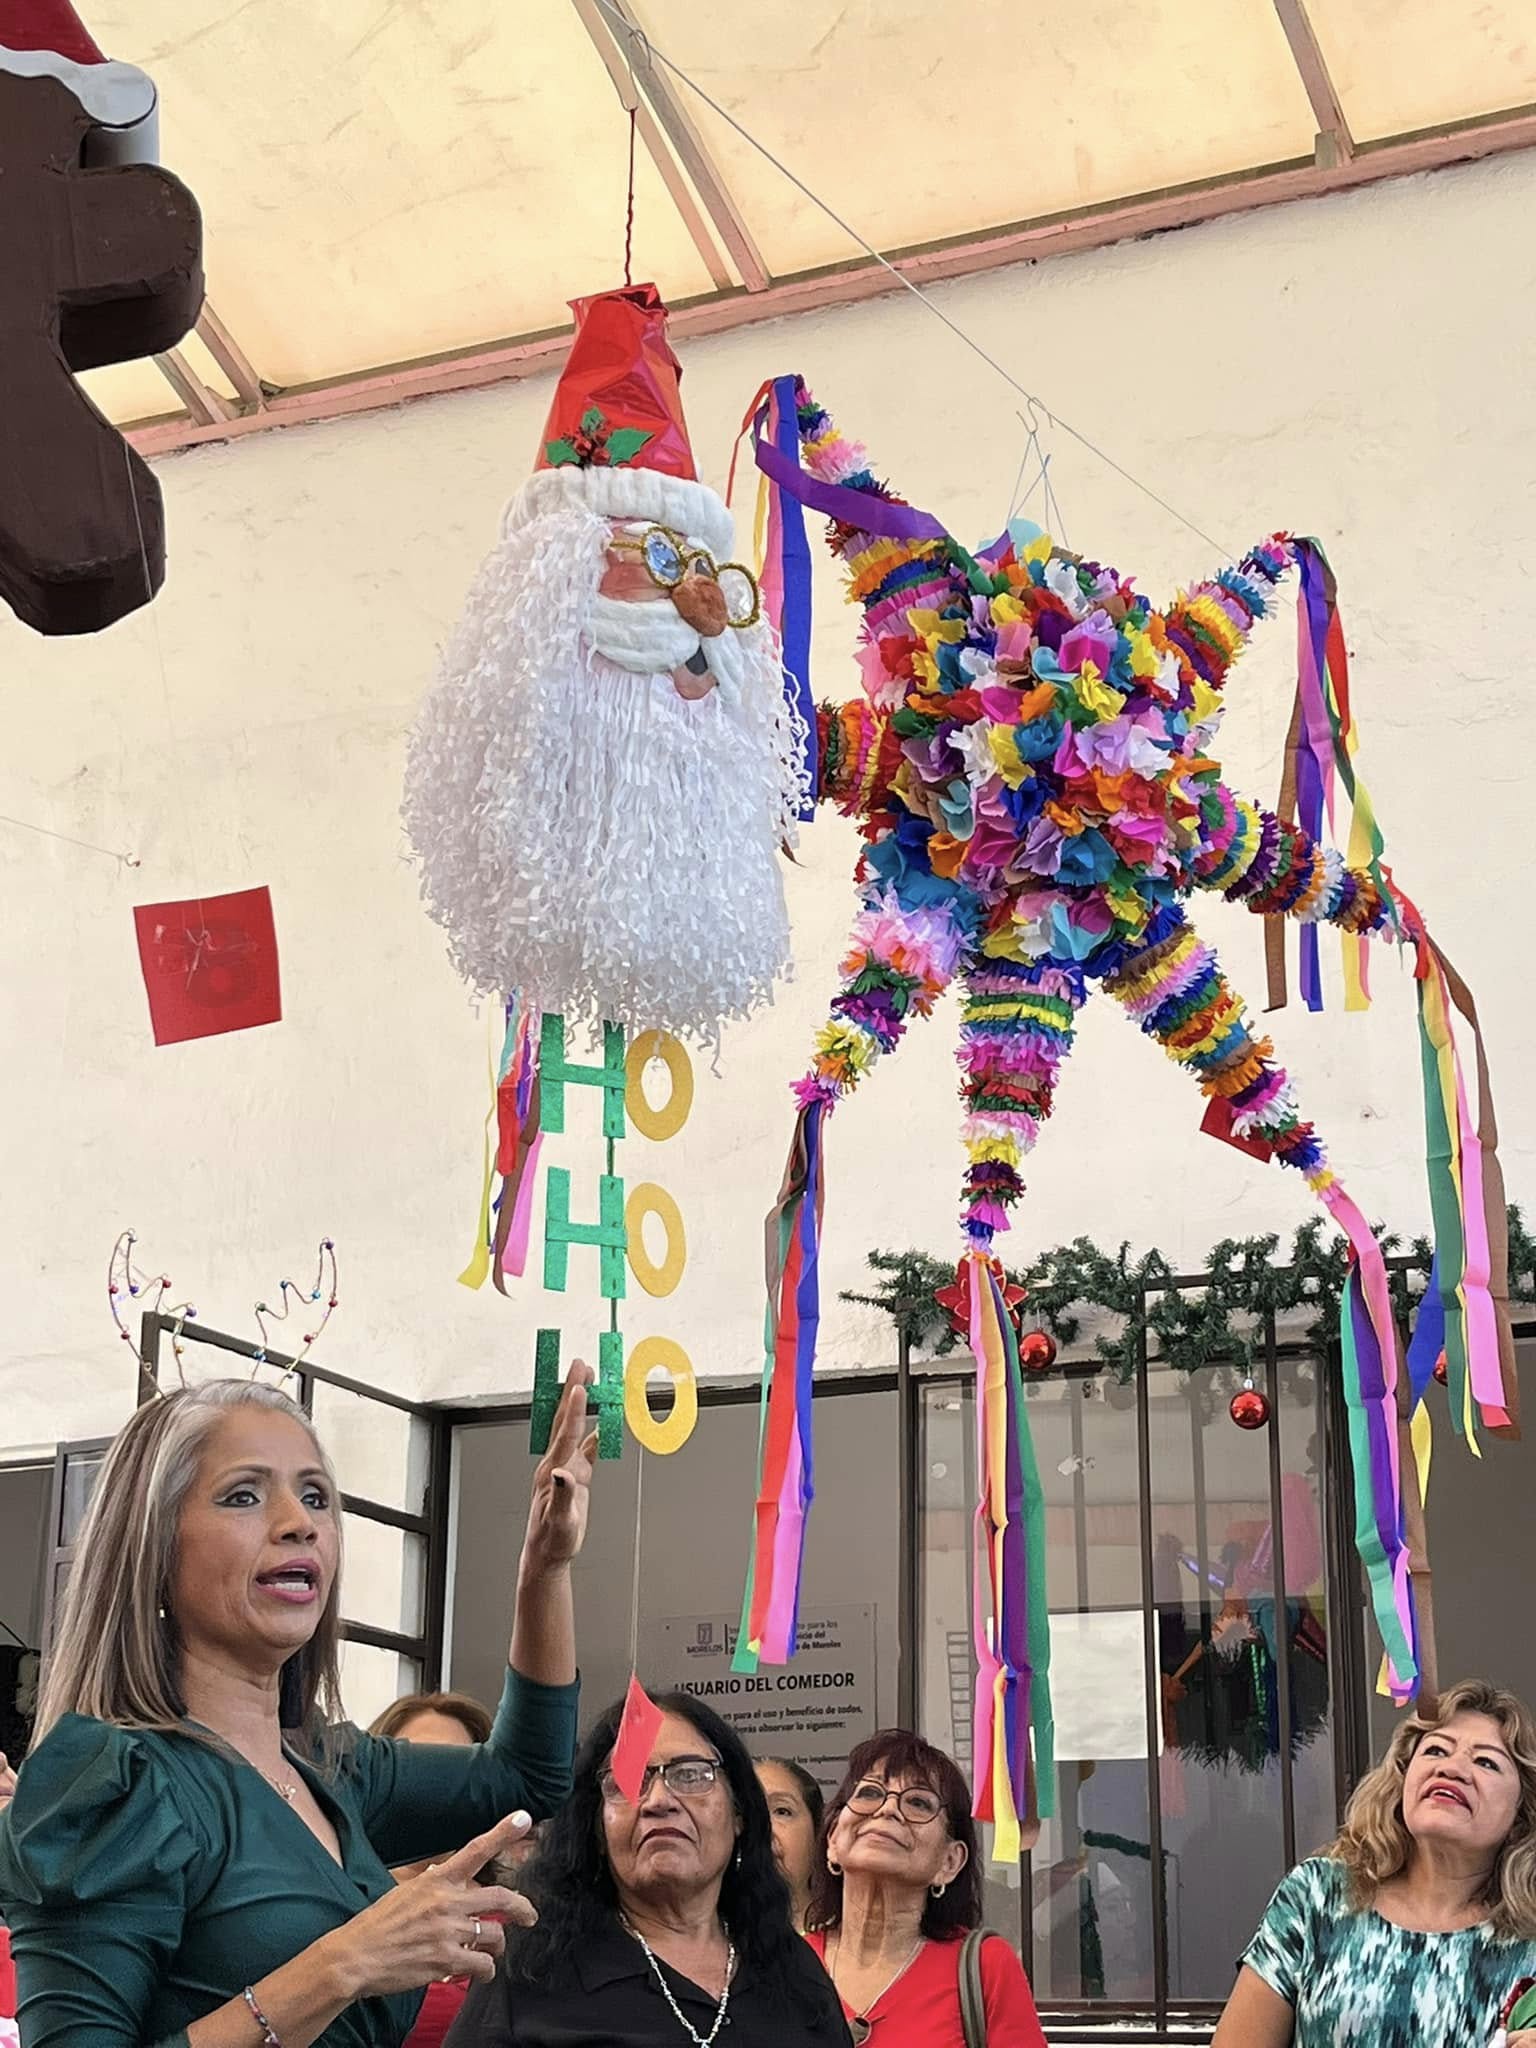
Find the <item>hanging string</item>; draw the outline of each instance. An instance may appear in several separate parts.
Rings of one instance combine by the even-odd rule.
[[[123,447],[130,499],[133,508],[145,591],[145,605],[158,668],[169,745],[173,760],[172,780],[180,811],[185,847],[191,865],[197,914],[197,931],[185,934],[194,951],[188,971],[188,985],[201,963],[204,947],[212,943],[207,928],[201,883],[202,866],[187,804],[183,778],[180,772],[179,743],[171,702],[167,669],[155,603],[156,594],[133,471],[133,450],[125,438]]]
[[[628,169],[624,259],[624,280],[626,288],[632,285],[632,256],[635,215],[636,163],[636,137],[638,113],[638,102],[629,107]]]
[[[94,853],[113,859],[126,869],[138,869],[142,863],[136,854],[107,848],[31,822],[0,814],[0,825],[40,835]]]
[[[645,1466],[648,1454],[643,1446],[637,1442],[634,1446],[637,1458],[635,1520],[633,1544],[633,1570],[630,1627],[630,1656],[631,1672],[638,1674],[639,1650],[641,1585],[642,1516]]]
[[[644,43],[645,60],[658,62],[794,187],[858,247],[1030,406],[1038,406],[1052,425],[1078,442],[1084,449],[1226,559],[1235,559],[1239,551],[1209,534],[1162,495],[1123,466],[1084,433],[1051,410],[948,313],[829,204],[814,191],[694,79],[631,24],[612,0],[595,0],[627,53],[638,38]]]

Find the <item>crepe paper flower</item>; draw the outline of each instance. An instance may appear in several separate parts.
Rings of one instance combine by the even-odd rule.
[[[1107,671],[1115,655],[1118,639],[1115,629],[1102,611],[1096,611],[1065,635],[1057,651],[1062,667],[1069,671],[1078,672],[1090,664],[1101,674]]]
[[[1116,866],[1116,849],[1097,828],[1088,827],[1067,838],[1062,848],[1057,872],[1062,881],[1082,885],[1104,881]],[[1108,930],[1107,918],[1103,929]]]
[[[1059,870],[1065,838],[1063,831],[1050,815],[1049,805],[1046,814],[1035,820],[1026,833],[1021,856],[1021,866],[1035,874],[1054,877]]]
[[[973,788],[995,776],[997,771],[991,738],[992,727],[985,723],[977,723],[947,734],[946,743],[949,751],[963,763],[967,780]]]
[[[1071,714],[1075,723],[1080,715],[1085,720],[1107,720],[1115,718],[1124,707],[1125,697],[1109,683],[1092,660],[1087,658],[1072,681],[1071,692],[1076,708]]]
[[[972,793],[969,783],[962,778],[955,778],[939,792],[938,803],[946,828],[956,837],[962,839],[969,837],[974,823],[974,813]]]

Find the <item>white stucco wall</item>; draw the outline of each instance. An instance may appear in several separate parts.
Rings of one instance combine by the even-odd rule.
[[[187,454],[163,464],[172,566],[158,605],[95,642],[45,644],[0,617],[7,725],[0,811],[143,857],[140,871],[0,826],[9,987],[0,1043],[0,1110],[9,1166],[0,1199],[8,1319],[0,1356],[0,1449],[105,1431],[128,1411],[132,1374],[106,1314],[103,1273],[115,1232],[130,1223],[211,1323],[249,1335],[251,1301],[308,1272],[317,1238],[337,1238],[343,1302],[320,1355],[337,1369],[429,1395],[507,1394],[530,1383],[534,1324],[564,1319],[571,1351],[599,1327],[592,1254],[579,1254],[565,1305],[528,1283],[515,1303],[454,1285],[473,1232],[487,1040],[417,903],[396,820],[403,733],[505,496],[524,475],[549,396],[543,380]],[[1086,433],[1236,551],[1281,524],[1323,536],[1340,575],[1366,772],[1398,872],[1477,991],[1495,1063],[1511,1193],[1536,1194],[1536,1120],[1520,927],[1530,814],[1529,621],[1536,592],[1535,155],[1262,214],[945,288],[943,307]],[[702,1069],[692,1124],[663,1151],[631,1138],[620,1170],[661,1180],[684,1207],[692,1255],[670,1302],[631,1301],[623,1327],[679,1336],[703,1373],[755,1371],[762,1327],[761,1231],[792,1124],[788,1094],[830,990],[851,909],[852,829],[825,817],[788,877],[799,977],[773,1012],[730,1034],[719,1079]],[[1022,448],[1012,395],[918,305],[901,298],[686,346],[686,395],[701,468],[722,479],[731,429],[763,376],[797,368],[902,490],[975,539],[1001,524]],[[1222,1233],[1291,1228],[1309,1212],[1305,1187],[1202,1138],[1191,1087],[1103,1001],[1091,1006],[1012,1244],[1022,1250],[1084,1232],[1195,1259]],[[952,1012],[946,1010],[837,1115],[829,1136],[824,1361],[843,1366],[889,1358],[884,1319],[837,1302],[873,1246],[949,1249],[959,1168]],[[1276,1034],[1349,1182],[1368,1210],[1409,1231],[1425,1220],[1412,987],[1383,961],[1374,1013],[1346,1018],[1337,1002],[1337,950],[1323,942],[1334,1007],[1319,1019],[1292,1005]],[[132,904],[263,883],[275,896],[287,1015],[280,1027],[161,1050],[152,1046],[135,957]],[[1211,549],[1071,441],[1057,440],[1055,474],[1071,543],[1130,570],[1156,595],[1212,566]],[[1282,619],[1234,676],[1223,753],[1234,784],[1273,801],[1295,655]],[[1261,929],[1250,917],[1198,905],[1237,982],[1262,1001]],[[818,624],[819,692],[851,694],[853,615],[829,601]],[[590,1209],[601,1151],[588,1135],[551,1143]]]

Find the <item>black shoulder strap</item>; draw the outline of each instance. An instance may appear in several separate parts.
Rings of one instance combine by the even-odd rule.
[[[985,2048],[987,2031],[984,1990],[981,1967],[981,1951],[988,1934],[985,1929],[977,1929],[967,1934],[962,1948],[960,1962],[960,2002],[964,2037],[966,2048]]]

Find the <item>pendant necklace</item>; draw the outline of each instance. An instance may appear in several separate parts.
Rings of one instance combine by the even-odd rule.
[[[712,2048],[726,2022],[736,1958],[735,1946],[728,1941],[724,1984],[718,2003],[713,2025],[707,2035],[700,2035],[680,2008],[658,1960],[644,1936],[627,1919],[622,1922],[640,1946],[673,2015],[696,2048]]]
[[[874,2013],[874,2009],[902,1979],[910,1969],[925,1945],[924,1939],[920,1938],[911,1953],[860,2014],[850,2016],[848,2021],[849,2031],[855,2048],[863,2048],[869,2042],[878,2017]],[[835,1965],[840,1953],[840,1940],[832,1964],[828,1966],[828,1972],[836,1989]]]

